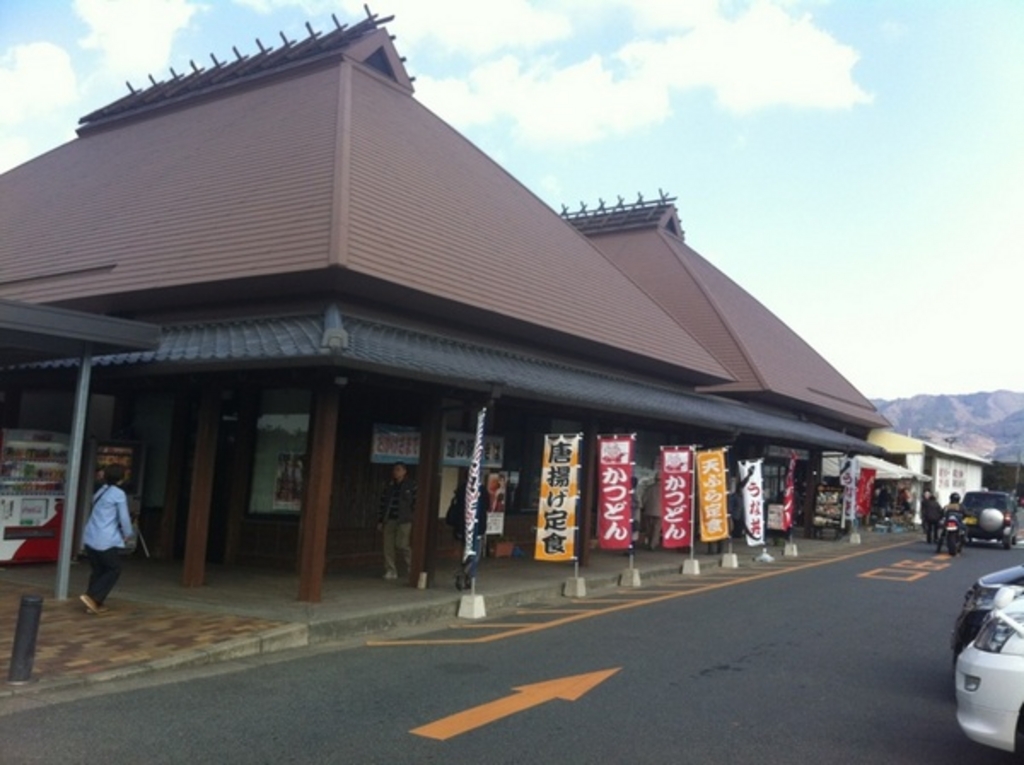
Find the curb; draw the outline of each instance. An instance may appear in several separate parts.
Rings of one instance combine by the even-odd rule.
[[[0,686],[0,699],[86,687],[105,682],[135,678],[169,670],[193,668],[389,631],[397,628],[418,626],[457,618],[462,594],[452,594],[452,599],[423,605],[397,606],[371,614],[311,623],[299,622],[288,623],[248,636],[196,648],[186,649],[161,658],[78,676],[35,679],[24,684]],[[547,581],[530,587],[487,592],[485,578],[482,591],[475,593],[485,597],[489,608],[496,611],[538,602],[551,602],[564,599],[564,580]],[[683,558],[671,563],[660,563],[646,568],[634,566],[644,582],[688,575],[682,573]],[[618,588],[622,571],[582,576],[591,592]],[[720,568],[719,556],[697,555],[696,559],[708,570]],[[886,535],[885,543],[863,546],[884,548],[903,546],[909,539],[896,540]]]

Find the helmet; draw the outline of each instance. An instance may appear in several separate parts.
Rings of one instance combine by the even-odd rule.
[[[961,499],[960,494],[954,491],[950,496],[950,503],[959,503]]]

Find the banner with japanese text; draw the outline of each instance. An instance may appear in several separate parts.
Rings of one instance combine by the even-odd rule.
[[[713,542],[727,539],[729,535],[728,525],[725,449],[696,451],[697,488],[700,505],[700,531],[702,542]]]
[[[796,452],[791,452],[786,475],[784,493],[782,523],[782,531],[787,532],[792,528],[796,511],[795,502],[795,473],[797,458]]]
[[[873,501],[874,491],[874,487],[877,471],[873,468],[868,468],[860,467],[858,471],[856,498],[857,514],[862,520],[870,514]]]
[[[600,548],[612,550],[629,550],[632,544],[632,484],[635,442],[635,434],[598,436],[598,527]]]
[[[693,481],[694,451],[692,447],[661,446],[661,468],[662,546],[666,548],[677,548],[690,547],[692,543]]]
[[[742,460],[738,463],[740,475],[749,477],[743,485],[742,494],[744,509],[744,521],[746,529],[746,539],[748,546],[759,546],[764,544],[765,538],[765,511],[763,493],[762,459],[746,461]]]
[[[538,561],[575,561],[576,514],[579,497],[578,480],[582,434],[549,434],[544,437],[537,530],[534,558]]]

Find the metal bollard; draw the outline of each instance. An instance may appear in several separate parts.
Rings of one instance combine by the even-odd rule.
[[[8,677],[8,684],[23,684],[30,682],[35,655],[36,643],[42,608],[43,597],[34,595],[24,595],[21,600],[12,651],[12,655]]]

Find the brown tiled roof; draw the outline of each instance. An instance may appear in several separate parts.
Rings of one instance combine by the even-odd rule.
[[[759,301],[683,242],[682,238],[653,223],[645,227],[601,231],[591,235],[592,241],[624,272],[707,348],[735,378],[734,382],[702,387],[704,391],[762,401],[864,427],[885,427],[889,424],[866,398],[810,346]]]
[[[93,357],[94,367],[148,366],[164,372],[279,363],[286,360],[329,361],[337,368],[414,376],[432,382],[487,390],[499,387],[503,397],[521,397],[561,405],[682,423],[733,434],[772,438],[776,442],[813,445],[832,450],[874,453],[882,450],[860,439],[795,418],[764,412],[721,398],[696,394],[679,386],[662,386],[571,364],[517,348],[471,342],[420,329],[345,315],[334,305],[322,313],[268,317],[249,317],[195,324],[165,324],[159,345],[154,350]],[[37,368],[64,368],[78,365],[75,358],[38,364]]]
[[[148,308],[155,289],[182,302],[207,300],[203,285],[222,285],[214,299],[246,300],[242,279],[260,278],[286,289],[295,275],[306,275],[305,289],[332,291],[351,300],[372,299],[406,312],[403,290],[454,307],[485,309],[491,318],[482,332],[527,332],[538,345],[558,344],[569,351],[611,349],[634,364],[692,383],[730,380],[731,376],[705,348],[560,217],[489,158],[411,97],[411,89],[358,62],[376,55],[402,67],[387,32],[380,27],[366,34],[334,65],[296,68],[289,76],[260,78],[249,87],[225,88],[213,97],[184,98],[142,119],[118,119],[1,176],[0,297],[134,314]]]

